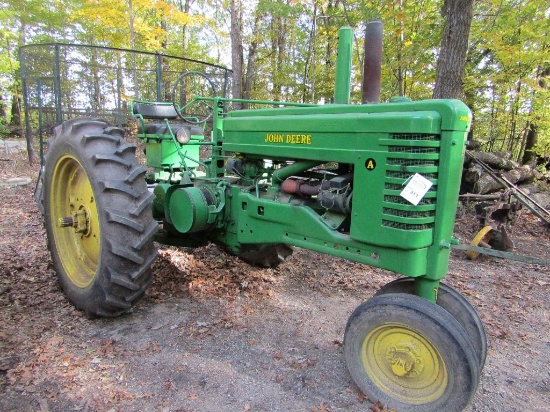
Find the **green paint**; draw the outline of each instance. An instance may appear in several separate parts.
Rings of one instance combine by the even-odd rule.
[[[435,302],[439,281],[446,276],[459,189],[466,134],[470,126],[471,116],[467,107],[459,100],[431,100],[415,102],[402,98],[386,104],[349,105],[351,51],[352,33],[350,28],[341,31],[335,97],[335,105],[311,105],[276,103],[247,101],[267,108],[226,112],[228,98],[207,99],[214,109],[210,158],[199,164],[198,145],[179,145],[172,136],[139,135],[146,143],[148,164],[165,172],[182,169],[186,178],[174,186],[159,180],[154,205],[155,215],[165,220],[181,239],[217,242],[237,254],[247,244],[284,243],[387,269],[416,279],[416,294]],[[414,205],[399,195],[409,180],[417,172],[433,183],[418,205]],[[197,161],[181,166],[182,152],[195,149]],[[184,170],[189,164],[205,166],[204,176]],[[234,156],[230,170],[225,170],[229,156]]]

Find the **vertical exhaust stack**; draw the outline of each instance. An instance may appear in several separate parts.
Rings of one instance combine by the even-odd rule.
[[[353,29],[348,26],[343,26],[338,33],[338,52],[337,57],[334,96],[334,104],[350,104],[351,79],[352,53],[353,47]]]
[[[383,41],[383,23],[379,20],[374,20],[367,23],[365,35],[364,48],[364,64],[362,88],[362,104],[369,103],[380,103],[381,79],[381,68]]]

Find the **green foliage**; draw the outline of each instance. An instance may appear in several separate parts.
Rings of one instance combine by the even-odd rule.
[[[330,103],[333,93],[337,32],[343,24],[355,28],[352,102],[359,103],[365,23],[373,19],[381,19],[385,25],[382,79],[382,101],[401,94],[417,99],[430,98],[435,80],[435,68],[444,21],[441,12],[442,0],[377,0],[369,2],[362,0],[257,0],[245,5],[243,33],[245,64],[251,59],[250,71],[242,74],[251,83],[250,98]],[[13,90],[14,79],[18,76],[17,48],[24,43],[61,41],[156,51],[224,64],[229,63],[229,0],[23,0],[0,1],[3,11],[0,15],[0,89]],[[464,85],[465,100],[475,113],[475,138],[484,144],[485,149],[512,151],[517,159],[521,158],[530,124],[538,131],[537,152],[550,154],[550,26],[550,8],[545,0],[478,0],[475,5]],[[124,63],[139,68],[140,61]]]
[[[548,153],[550,144],[550,132],[548,120],[548,102],[550,98],[550,88],[541,75],[542,71],[550,69],[549,46],[550,23],[548,18],[550,9],[544,1],[507,1],[485,0],[476,3],[476,17],[472,25],[471,42],[465,86],[468,103],[474,108],[476,116],[476,139],[482,142],[487,150],[504,150],[512,152],[516,159],[521,159],[527,133],[531,124],[536,124],[538,132],[537,150]]]
[[[2,137],[6,136],[10,134],[10,130],[9,129],[4,123],[2,119],[0,119],[0,137]]]
[[[179,10],[172,4],[166,1],[134,0],[121,1],[117,0],[84,0],[80,6],[71,14],[71,18],[75,23],[79,23],[82,28],[80,36],[92,44],[96,42],[112,47],[129,48],[152,51],[165,51],[170,35],[169,29],[170,25],[185,25],[198,23],[200,19],[195,18],[186,13]]]

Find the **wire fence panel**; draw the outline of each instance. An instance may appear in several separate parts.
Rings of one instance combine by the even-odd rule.
[[[194,71],[203,73],[212,81],[218,96],[228,97],[230,87],[231,71],[225,67],[180,57],[122,49],[95,46],[53,43],[49,44],[34,44],[22,46],[19,51],[24,106],[26,123],[25,130],[27,141],[31,142],[33,137],[38,137],[41,143],[47,140],[55,126],[66,120],[78,117],[89,117],[102,119],[113,125],[124,127],[130,118],[129,107],[131,99],[168,102],[174,101],[174,84],[183,72]]]

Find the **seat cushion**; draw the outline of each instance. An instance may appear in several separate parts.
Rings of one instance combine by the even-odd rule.
[[[173,104],[159,103],[133,103],[132,108],[135,115],[139,114],[145,119],[156,119],[160,120],[165,119],[176,119],[178,115],[175,108]]]
[[[144,125],[138,124],[138,133],[143,134],[167,135],[171,135],[168,126],[164,123],[145,123]],[[203,136],[204,134],[203,129],[199,127],[190,125],[178,124],[171,124],[170,126],[174,134],[175,135],[179,129],[185,128],[189,131],[192,136]]]

